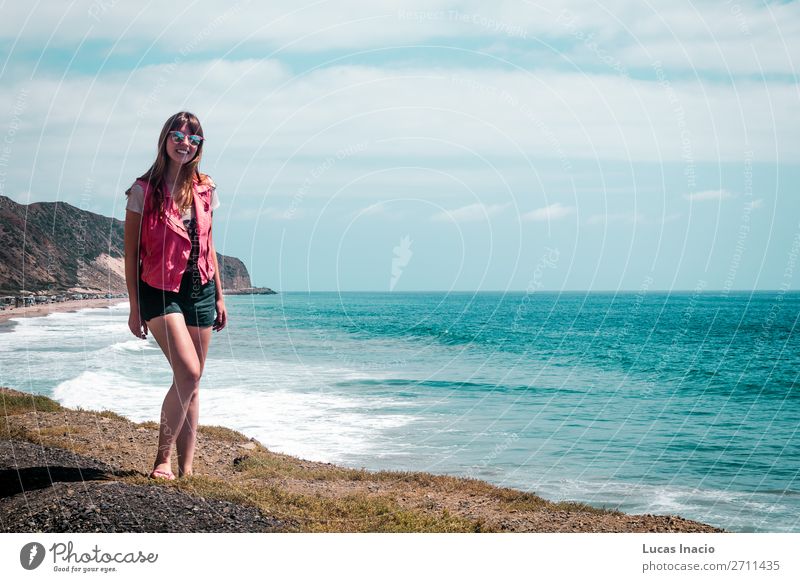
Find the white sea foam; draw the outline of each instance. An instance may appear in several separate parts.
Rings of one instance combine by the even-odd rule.
[[[413,415],[382,412],[383,408],[401,406],[400,400],[389,397],[364,397],[348,395],[331,387],[344,378],[363,379],[373,376],[358,371],[320,365],[310,366],[287,362],[240,362],[208,359],[203,383],[211,388],[203,392],[203,422],[228,426],[256,438],[273,450],[317,461],[340,462],[346,455],[380,451],[380,434],[387,430],[404,425],[416,419]]]
[[[131,352],[154,351],[161,351],[158,345],[148,341],[144,341],[140,339],[134,339],[116,343],[108,347],[108,349],[115,352]]]
[[[376,452],[379,446],[381,432],[413,421],[412,415],[382,412],[382,407],[391,406],[395,411],[401,403],[390,397],[366,397],[345,394],[333,388],[338,381],[374,378],[372,374],[338,366],[312,365],[281,361],[253,361],[245,356],[237,358],[224,357],[229,346],[211,343],[220,353],[211,353],[207,361],[201,384],[201,423],[227,426],[258,439],[273,450],[320,461],[337,462],[346,454]],[[114,326],[114,331],[83,345],[80,358],[53,347],[46,364],[40,353],[32,361],[52,370],[54,362],[61,361],[65,367],[53,376],[71,379],[58,381],[53,390],[53,397],[65,406],[97,410],[113,410],[138,422],[159,419],[161,403],[172,381],[171,371],[165,357],[151,335],[146,341],[131,339],[121,321]],[[53,331],[43,332],[41,324],[28,330],[27,344],[53,343]],[[38,368],[33,375],[41,378],[47,371]],[[90,329],[102,328],[106,323],[98,321]]]
[[[550,481],[532,481],[504,480],[503,485],[534,491],[540,496],[553,501],[576,501],[617,509],[630,514],[676,515],[710,524],[716,524],[734,531],[758,530],[758,524],[754,523],[753,516],[773,512],[791,514],[795,511],[793,506],[780,500],[776,496],[728,490],[704,489],[665,484],[661,485],[627,483],[616,481],[563,479]],[[776,531],[774,523],[762,527],[766,531]],[[794,531],[789,527],[785,531]]]
[[[201,382],[201,424],[222,425],[256,438],[272,450],[319,461],[336,462],[348,454],[364,454],[377,448],[377,437],[382,431],[403,425],[415,419],[411,415],[381,413],[379,409],[388,403],[388,399],[382,398],[371,401],[320,391],[299,391],[272,387],[264,383],[256,390],[253,386],[219,386],[226,381],[213,375]],[[152,384],[157,376],[142,382],[112,371],[85,372],[58,385],[53,392],[54,398],[64,406],[98,410],[113,410],[138,422],[158,420],[161,404],[170,383],[168,368],[165,374],[159,374],[161,383]]]
[[[166,390],[162,388],[156,388],[146,383],[135,380],[131,377],[109,370],[101,371],[84,371],[74,378],[58,384],[53,391],[53,398],[66,407],[100,411],[109,410],[122,414],[136,422],[151,420],[158,420],[160,409]]]
[[[362,454],[379,449],[378,436],[383,430],[404,425],[413,420],[412,415],[382,414],[376,410],[366,408],[363,400],[334,394],[280,390],[255,393],[249,390],[229,389],[204,393],[204,405],[208,402],[205,415],[207,423],[231,425],[231,418],[236,419],[232,427],[253,436],[273,450],[319,461],[337,462],[349,454]],[[375,408],[379,408],[383,403],[376,403]]]
[[[55,312],[41,317],[27,317],[23,316],[11,318],[16,324],[10,333],[0,334],[5,341],[18,343],[47,336],[52,345],[55,334],[63,333],[67,338],[90,334],[96,337],[100,334],[119,332],[126,330],[121,317],[121,311],[107,308],[83,308],[74,312]]]

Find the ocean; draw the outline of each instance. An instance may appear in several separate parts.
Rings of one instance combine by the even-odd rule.
[[[800,294],[789,292],[642,292],[546,292],[412,293],[326,292],[226,297],[230,326],[213,338],[201,386],[201,424],[225,425],[257,439],[273,451],[357,468],[420,471],[471,477],[532,492],[552,501],[572,500],[631,513],[674,514],[738,532],[800,532],[800,393],[797,382],[800,371]],[[171,381],[169,365],[152,337],[139,341],[127,330],[128,304],[21,319],[10,333],[0,334],[0,385],[49,396],[66,406],[113,410],[136,421],[157,420],[161,402]]]

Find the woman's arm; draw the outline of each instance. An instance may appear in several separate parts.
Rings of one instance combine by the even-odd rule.
[[[212,235],[213,225],[213,210],[212,213],[212,224],[209,228],[209,252],[211,253],[214,266],[214,277],[216,292],[216,306],[217,316],[212,328],[219,331],[225,327],[227,323],[227,313],[224,301],[224,297],[221,279],[221,275]]]
[[[144,339],[148,334],[147,324],[141,318],[139,308],[138,286],[139,272],[139,248],[140,228],[142,215],[127,209],[124,230],[124,253],[126,286],[128,291],[130,307],[129,328],[135,336]]]

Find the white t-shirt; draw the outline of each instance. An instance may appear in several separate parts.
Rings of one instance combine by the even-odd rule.
[[[144,202],[144,191],[139,184],[134,184],[128,197],[126,208],[127,209],[139,214],[143,214]],[[216,188],[212,188],[211,203],[210,209],[213,211],[220,206],[216,191]],[[194,216],[194,205],[191,205],[181,217],[185,223],[191,220]]]

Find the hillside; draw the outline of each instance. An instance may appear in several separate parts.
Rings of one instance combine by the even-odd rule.
[[[39,202],[26,205],[17,203],[5,196],[0,196],[0,294],[14,295],[24,291],[39,293],[77,292],[82,293],[126,293],[124,272],[124,221],[83,210],[64,202]],[[251,287],[250,275],[240,259],[217,254],[224,289],[233,291]]]

